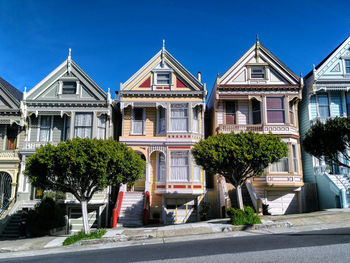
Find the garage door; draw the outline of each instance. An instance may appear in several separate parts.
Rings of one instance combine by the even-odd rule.
[[[267,204],[269,205],[268,210],[272,215],[290,214],[294,213],[298,213],[298,203],[297,196],[295,192],[277,191],[267,191]]]
[[[170,198],[166,199],[166,223],[169,224],[177,224],[184,223],[193,222],[197,221],[197,207],[196,200],[192,199],[191,199]]]

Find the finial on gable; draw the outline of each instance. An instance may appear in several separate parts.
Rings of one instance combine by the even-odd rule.
[[[69,51],[68,60],[71,60],[71,48],[69,48]]]
[[[259,63],[260,56],[259,51],[260,53],[260,46],[259,37],[257,33],[256,38],[256,45],[255,49],[256,51],[255,56],[256,54],[256,62]]]
[[[164,58],[165,44],[165,39],[163,39],[163,43],[161,55],[161,67],[164,67]]]
[[[165,39],[163,39],[163,44],[162,49],[165,50]]]
[[[24,88],[23,99],[26,99],[27,95],[27,87],[25,86]]]
[[[259,37],[257,33],[256,36],[256,42],[259,42]]]

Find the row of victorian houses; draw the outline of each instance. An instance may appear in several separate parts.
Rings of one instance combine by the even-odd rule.
[[[350,114],[350,37],[330,54],[304,78],[298,76],[257,40],[223,75],[217,77],[208,100],[206,86],[201,81],[201,74],[193,75],[163,47],[160,51],[125,82],[120,84],[120,90],[113,101],[110,91],[106,92],[96,83],[72,60],[70,52],[67,59],[29,91],[25,90],[23,94],[0,77],[0,197],[1,217],[0,230],[4,230],[8,220],[18,210],[31,208],[42,196],[42,191],[33,187],[24,175],[26,158],[34,153],[36,148],[48,143],[55,144],[76,137],[83,137],[104,139],[112,137],[134,149],[146,162],[145,174],[132,186],[122,186],[118,196],[111,187],[95,194],[88,207],[90,223],[92,227],[110,226],[113,208],[118,206],[118,222],[122,224],[142,224],[146,202],[149,221],[169,224],[199,221],[200,203],[207,202],[211,204],[210,217],[223,217],[223,207],[229,206],[232,187],[219,175],[206,174],[194,161],[190,151],[193,144],[207,136],[222,133],[248,131],[278,134],[289,147],[288,156],[269,166],[263,176],[248,181],[245,190],[249,200],[256,210],[260,212],[262,204],[268,205],[269,212],[274,215],[307,211],[335,207],[349,207],[349,171],[316,159],[302,151],[301,140],[306,131],[315,120]],[[67,231],[79,231],[82,227],[80,205],[71,194],[66,194],[64,201],[67,211]]]

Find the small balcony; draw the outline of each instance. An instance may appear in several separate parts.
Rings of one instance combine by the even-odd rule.
[[[268,125],[258,124],[250,124],[246,125],[238,124],[220,124],[216,131],[219,133],[230,133],[232,132],[237,133],[242,132],[240,131],[246,132],[250,131],[260,133],[268,133],[270,132],[274,134],[293,134],[298,135],[298,132],[295,126],[287,125],[288,124],[282,125],[274,125],[266,124]]]
[[[22,151],[35,151],[35,149],[41,147],[39,146],[44,146],[49,143],[52,145],[56,146],[58,144],[57,142],[47,141],[25,141],[23,145]]]

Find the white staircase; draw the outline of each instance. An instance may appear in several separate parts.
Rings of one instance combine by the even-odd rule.
[[[123,198],[120,212],[118,221],[118,225],[125,226],[142,226],[143,224],[143,215],[144,197],[144,193],[142,192],[125,192]]]
[[[339,189],[344,189],[346,193],[348,207],[350,207],[350,178],[348,175],[344,175],[338,174],[336,175],[332,174],[328,174],[328,175],[332,181],[336,184]]]

